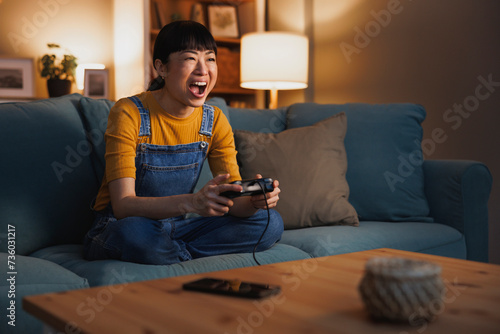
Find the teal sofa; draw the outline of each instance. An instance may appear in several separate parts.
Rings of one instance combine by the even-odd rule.
[[[0,194],[0,254],[3,278],[0,283],[1,309],[5,311],[14,302],[14,328],[4,318],[0,323],[0,333],[34,333],[41,330],[41,323],[22,310],[22,298],[27,295],[228,269],[256,265],[251,254],[233,254],[199,259],[167,266],[144,265],[110,260],[89,262],[82,258],[82,239],[94,219],[89,205],[97,193],[104,170],[104,134],[111,101],[90,99],[77,94],[37,101],[0,104],[1,181]],[[385,247],[486,262],[488,258],[488,215],[487,204],[492,182],[488,168],[480,162],[423,160],[421,144],[423,134],[421,124],[425,117],[423,106],[411,104],[370,105],[366,104],[322,105],[311,103],[297,104],[274,110],[262,110],[229,108],[223,99],[214,98],[208,102],[221,108],[228,118],[234,130],[247,130],[255,132],[280,133],[289,129],[309,126],[332,115],[345,112],[347,119],[345,142],[348,164],[346,178],[350,188],[349,200],[359,216],[360,226],[321,226],[286,230],[280,243],[268,250],[257,254],[260,263],[267,264]],[[204,167],[199,186],[210,179],[210,172]]]

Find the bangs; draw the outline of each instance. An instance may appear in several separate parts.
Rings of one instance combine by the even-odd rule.
[[[199,23],[192,21],[176,21],[164,27],[157,36],[154,47],[153,60],[158,59],[165,63],[168,61],[168,58],[171,53],[188,50],[195,50],[200,51],[207,50],[214,51],[217,55],[217,48],[216,43],[213,37],[206,27]]]
[[[195,50],[199,51],[208,50],[213,51],[217,54],[217,47],[214,39],[210,33],[205,29],[197,29],[193,26],[191,31],[187,31],[179,35],[179,39],[180,39],[177,50],[173,52],[188,50]]]

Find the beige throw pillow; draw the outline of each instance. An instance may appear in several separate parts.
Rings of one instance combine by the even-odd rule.
[[[305,227],[331,225],[345,225],[358,226],[359,222],[357,214],[353,206],[348,202],[349,188],[345,177],[347,170],[347,160],[344,142],[347,126],[347,121],[345,113],[340,113],[310,126],[291,129],[275,134],[271,133],[258,133],[242,130],[235,130],[235,138],[238,161],[242,178],[254,178],[257,173],[279,180],[281,189],[280,200],[276,209],[281,215],[284,221],[285,229],[292,229]]]

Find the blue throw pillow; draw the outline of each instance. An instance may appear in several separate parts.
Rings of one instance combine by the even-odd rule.
[[[254,132],[269,133],[278,133],[286,129],[286,116],[288,108],[286,107],[281,107],[279,108],[270,110],[268,109],[240,108],[229,108],[229,112],[231,116],[230,122],[233,130],[245,130]]]
[[[208,104],[217,107],[221,110],[228,120],[230,123],[230,117],[228,109],[228,107],[225,100],[223,98],[219,97],[214,97],[205,102]]]
[[[340,105],[330,104],[301,103],[290,106],[288,115],[287,128],[293,128],[311,125],[321,120],[341,112],[345,112],[348,126],[345,141],[348,162],[347,179],[350,190],[349,202],[354,206],[361,220],[384,221],[407,221],[430,222],[429,207],[424,191],[423,160],[421,145],[423,131],[421,125],[426,115],[424,108],[420,105],[412,104],[384,104],[374,105],[361,103]]]
[[[105,140],[104,136],[107,126],[107,122],[110,110],[114,103],[115,102],[105,99],[94,99],[87,97],[82,97],[79,104],[79,111],[82,117],[82,122],[84,126],[88,140],[92,146],[92,152],[91,150],[92,159],[98,180],[102,180],[105,168]]]

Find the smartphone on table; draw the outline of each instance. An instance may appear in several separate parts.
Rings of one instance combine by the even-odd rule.
[[[192,291],[196,291],[216,294],[232,296],[245,298],[258,299],[277,294],[281,291],[280,286],[276,285],[265,284],[241,281],[236,279],[234,280],[227,280],[207,277],[183,284],[183,289]]]

